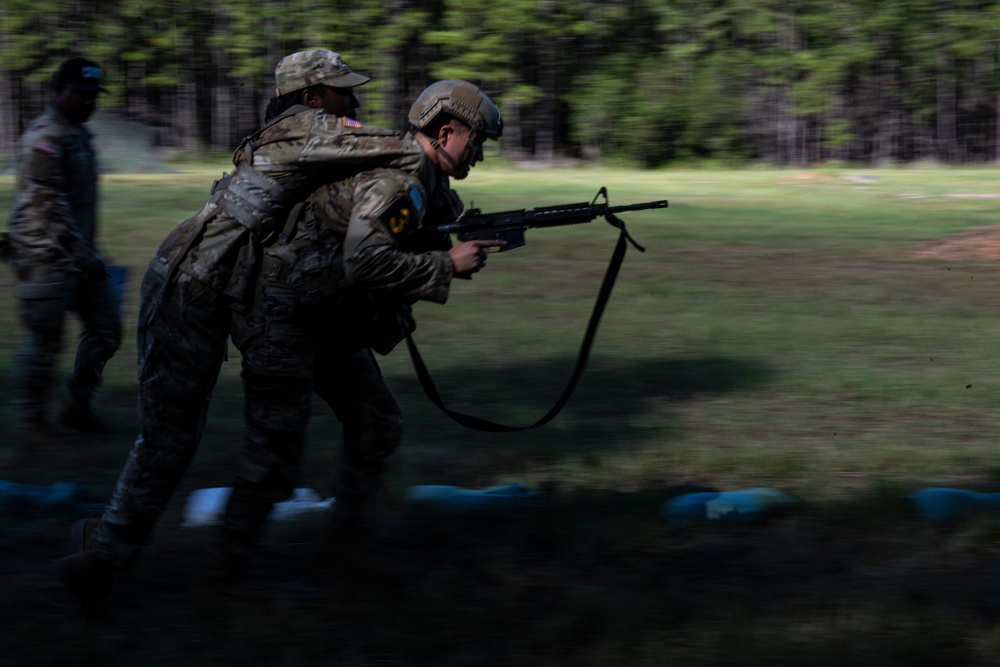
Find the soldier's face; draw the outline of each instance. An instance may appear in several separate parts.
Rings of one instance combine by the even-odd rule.
[[[454,161],[448,160],[442,162],[445,173],[457,180],[461,180],[467,177],[474,166],[484,159],[483,148],[485,136],[481,137],[469,127],[456,121],[443,127],[452,126],[452,131],[448,136],[446,141],[441,141],[441,147]]]
[[[327,86],[323,86],[322,91],[319,97],[321,107],[328,114],[336,116],[341,116],[353,119],[357,119],[357,109],[361,106],[353,88],[336,88]]]
[[[98,91],[94,90],[84,89],[74,85],[70,85],[62,88],[55,96],[54,103],[60,114],[73,124],[81,124],[87,122],[95,110]]]

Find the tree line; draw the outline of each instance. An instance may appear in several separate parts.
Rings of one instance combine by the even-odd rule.
[[[264,107],[273,93],[273,69],[282,55],[318,46],[340,52],[352,68],[374,79],[360,90],[363,121],[402,129],[409,104],[430,81],[462,77],[478,84],[499,104],[507,122],[501,150],[509,157],[549,161],[565,158],[601,159],[645,166],[712,161],[807,165],[836,161],[863,164],[932,160],[944,163],[1000,163],[1000,2],[953,0],[447,0],[3,0],[0,11],[0,154],[10,154],[22,129],[51,99],[48,77],[65,57],[82,54],[103,64],[109,76],[103,106],[160,129],[160,144],[183,151],[230,150],[260,123]]]

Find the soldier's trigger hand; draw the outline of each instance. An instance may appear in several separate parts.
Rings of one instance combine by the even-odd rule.
[[[490,240],[471,240],[457,243],[448,251],[453,263],[455,276],[460,276],[464,274],[470,275],[482,269],[486,261],[486,247],[501,247],[506,245],[506,241]]]
[[[484,249],[485,253],[490,251],[486,248],[494,249],[502,248],[508,245],[508,241],[500,239],[491,239],[489,240],[477,240],[477,243],[480,243],[480,247]]]

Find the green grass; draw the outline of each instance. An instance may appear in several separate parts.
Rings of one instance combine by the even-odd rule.
[[[991,665],[1000,646],[999,521],[986,516],[941,534],[916,518],[904,496],[927,485],[1000,491],[996,397],[1000,394],[1000,272],[995,261],[934,260],[913,254],[928,241],[998,222],[998,199],[948,196],[1000,194],[996,169],[609,171],[589,168],[531,171],[485,166],[456,186],[466,203],[489,211],[590,200],[605,185],[614,204],[669,198],[668,210],[623,215],[645,253],[629,252],[580,387],[562,414],[543,429],[513,434],[479,434],[453,424],[424,398],[403,348],[380,361],[407,414],[407,437],[388,474],[383,530],[390,553],[418,568],[423,577],[401,594],[301,594],[318,528],[308,520],[272,528],[255,583],[265,599],[206,616],[187,593],[203,558],[204,533],[177,527],[184,495],[197,487],[226,485],[243,427],[237,352],[224,368],[201,450],[142,563],[121,589],[119,621],[99,631],[80,626],[48,568],[63,551],[68,515],[0,513],[0,561],[11,578],[0,590],[1,664],[424,665]],[[455,284],[448,305],[419,304],[416,338],[440,390],[451,407],[493,420],[527,425],[548,410],[567,380],[616,236],[601,220],[592,224],[529,232],[527,247],[491,256],[486,271]],[[117,430],[106,444],[75,440],[64,449],[14,462],[9,364],[18,338],[11,272],[0,270],[0,377],[0,436],[0,478],[39,484],[76,478],[102,493],[109,492],[135,432],[133,339],[109,364],[100,409]],[[143,267],[171,227],[198,210],[225,164],[166,175],[110,176],[103,180],[102,245],[111,261],[132,267],[131,315]],[[668,531],[659,508],[689,484],[726,489],[773,485],[807,500],[802,510],[761,527]],[[410,484],[447,484],[480,487],[509,481],[554,488],[547,506],[513,514],[462,516],[409,505],[402,497]],[[303,483],[329,494],[335,469],[338,422],[316,405]],[[13,183],[0,177],[0,206],[7,206]]]

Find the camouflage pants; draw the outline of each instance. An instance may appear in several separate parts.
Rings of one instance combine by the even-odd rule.
[[[402,413],[369,348],[336,343],[336,313],[320,306],[302,307],[294,291],[285,286],[260,280],[254,306],[246,316],[234,315],[232,340],[242,354],[242,375],[246,398],[246,442],[234,476],[232,494],[224,520],[224,531],[236,540],[250,541],[257,535],[273,503],[287,499],[297,482],[304,449],[311,393],[315,392],[335,413],[343,427],[342,461],[334,512],[346,519],[361,519],[376,488],[387,461],[400,444],[403,431]]]
[[[202,435],[212,394],[225,353],[231,314],[228,300],[180,272],[170,284],[152,267],[143,279],[137,335],[138,365],[139,431],[102,518],[101,526],[92,534],[92,547],[106,559],[120,565],[128,565],[139,553],[194,457]]]
[[[120,300],[109,281],[86,281],[80,274],[62,272],[42,273],[29,271],[18,286],[17,293],[20,298],[20,317],[24,330],[24,336],[16,357],[15,379],[16,395],[14,403],[22,420],[37,421],[45,418],[59,356],[62,351],[67,312],[77,313],[82,323],[82,331],[79,337],[73,369],[67,381],[67,388],[71,398],[82,403],[88,402],[102,383],[104,367],[120,346],[122,331]]]

